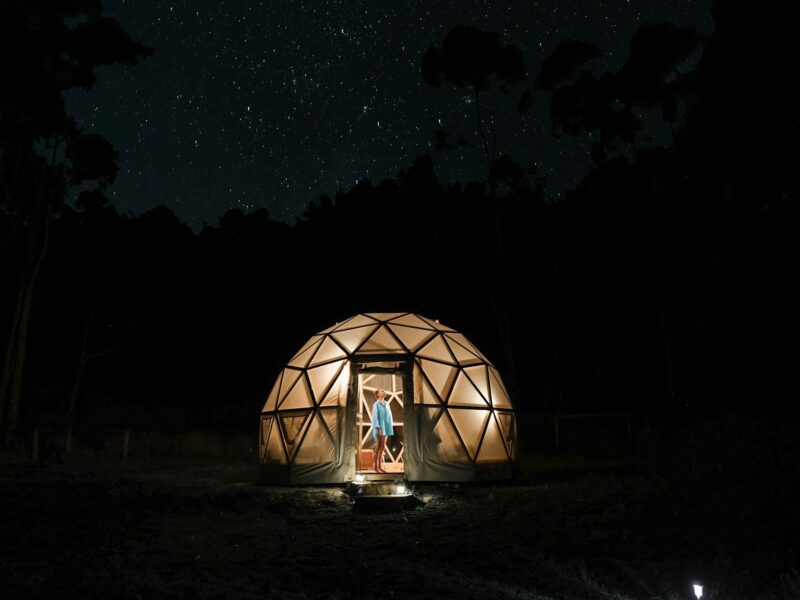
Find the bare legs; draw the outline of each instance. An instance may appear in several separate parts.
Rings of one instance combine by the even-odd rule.
[[[388,440],[388,436],[382,436],[378,462],[379,467],[381,472],[385,472],[383,465],[385,452]]]
[[[380,472],[378,469],[379,457],[379,453],[382,442],[383,436],[379,433],[381,429],[376,428],[377,439],[376,444],[374,448],[373,455],[373,471]]]
[[[383,466],[383,459],[387,442],[387,436],[377,434],[377,443],[375,449],[373,464],[373,470],[378,473],[385,473]]]

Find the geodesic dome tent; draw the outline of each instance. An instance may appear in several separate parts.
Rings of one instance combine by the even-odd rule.
[[[412,313],[364,313],[352,317],[312,336],[291,359],[275,381],[262,410],[259,447],[262,476],[266,481],[289,483],[335,483],[351,481],[359,474],[372,475],[370,452],[375,452],[370,429],[375,390],[383,388],[396,426],[385,453],[385,469],[413,481],[460,481],[509,478],[513,473],[517,444],[514,411],[500,374],[488,359],[462,334],[440,323]]]

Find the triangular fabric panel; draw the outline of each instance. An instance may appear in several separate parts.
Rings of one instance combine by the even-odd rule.
[[[359,352],[374,352],[379,353],[386,352],[390,353],[406,351],[388,330],[384,324],[371,336],[359,350]]]
[[[418,359],[419,364],[437,392],[442,399],[446,399],[456,377],[457,371],[455,367],[422,359]]]
[[[508,390],[505,385],[498,371],[495,367],[490,367],[490,373],[502,388],[508,396]]]
[[[310,347],[315,344],[319,343],[323,339],[323,335],[318,334],[311,337],[300,349],[293,357],[293,359],[297,357]]]
[[[408,315],[412,313],[397,312],[399,313],[391,313],[393,316],[390,317],[385,320],[394,322],[399,318],[408,316]]]
[[[322,396],[344,363],[346,361],[340,361],[309,369],[307,373],[316,402],[322,400]]]
[[[366,313],[366,315],[377,320],[382,321],[387,321],[393,319],[402,315],[404,313]]]
[[[472,364],[483,361],[477,356],[467,350],[459,344],[452,340],[448,340],[448,345],[456,358],[460,364]]]
[[[260,433],[261,439],[260,456],[263,461],[266,457],[266,450],[268,445],[270,430],[271,425],[274,417],[272,416],[266,417],[262,415],[261,422],[261,429]]]
[[[475,454],[488,418],[491,412],[486,410],[448,408],[448,411],[454,422],[470,454],[470,458],[474,458]]]
[[[509,458],[497,424],[494,418],[490,418],[484,436],[477,458],[478,462],[484,461],[505,460]]]
[[[449,462],[458,463],[468,463],[470,459],[456,432],[451,420],[445,412],[436,422],[431,437],[431,441],[434,445],[440,458]]]
[[[489,407],[488,403],[481,395],[477,389],[466,376],[463,372],[459,372],[456,382],[448,400],[448,405],[458,405],[479,406],[487,408]]]
[[[321,363],[334,359],[345,358],[346,354],[331,338],[327,337],[322,343],[319,348],[311,363],[311,366],[315,366]]]
[[[417,354],[417,356],[434,359],[452,364],[453,362],[453,358],[441,336],[438,335],[425,345]]]
[[[494,369],[490,368],[491,377],[490,375],[492,398],[492,403],[494,407],[501,408],[513,408],[509,399],[505,388],[497,373]]]
[[[441,404],[441,401],[432,388],[428,381],[423,381],[422,388],[422,399],[417,399],[417,403],[430,404]]]
[[[295,412],[284,414],[279,414],[281,426],[289,455],[291,460],[297,450],[304,430],[309,419],[310,411],[303,412]]]
[[[463,334],[455,332],[445,334],[449,339],[459,344],[467,350],[489,364],[491,364],[475,345],[470,342]]]
[[[343,405],[345,402],[340,402],[340,398],[338,392],[334,387],[319,404],[321,406],[334,406]]]
[[[309,408],[313,406],[313,400],[305,378],[303,376],[291,390],[285,399],[280,403],[278,407],[280,411],[302,408]]]
[[[420,407],[417,413],[419,421],[418,424],[419,435],[426,436],[431,434],[443,410],[442,408],[430,407]]]
[[[362,314],[359,314],[349,320],[338,327],[335,331],[341,331],[347,329],[351,329],[357,327],[369,325],[377,325],[376,320]]]
[[[283,379],[281,384],[280,393],[278,396],[278,406],[280,406],[293,387],[295,383],[301,376],[303,371],[294,369],[286,368],[283,373]]]
[[[510,451],[511,450],[513,439],[513,430],[514,426],[513,413],[500,411],[495,411],[495,415],[500,425],[502,435]]]
[[[298,354],[289,362],[289,366],[303,368],[307,366],[311,358],[321,342],[323,338],[319,338],[312,344]]]
[[[397,336],[410,352],[414,352],[419,345],[434,334],[433,331],[399,325],[392,324],[388,326]]]
[[[341,383],[335,383],[330,389],[322,402],[318,403],[322,406],[343,406],[346,404],[347,388],[348,388],[346,379],[347,379],[349,375],[349,370],[348,366],[344,366],[348,373],[343,373],[342,376],[346,380]]]
[[[352,354],[373,331],[378,327],[374,325],[354,328],[341,331],[332,334],[334,338],[338,341]]]
[[[490,401],[487,368],[485,365],[478,365],[480,366],[466,367],[463,369],[465,373],[481,394],[488,405]]]
[[[282,380],[283,372],[281,372],[272,388],[271,392],[269,394],[265,404],[261,412],[267,412],[276,410],[277,406],[278,392],[279,392],[281,380]]]
[[[261,421],[261,440],[265,445],[268,440],[269,430],[273,417],[274,416],[262,416]]]
[[[338,417],[339,411],[335,408],[328,408],[319,410],[319,414],[325,423],[335,441],[338,437]]]
[[[278,419],[273,417],[268,438],[266,451],[265,462],[275,462],[283,464],[287,463],[287,459],[280,433],[278,429]]]
[[[314,416],[302,441],[294,456],[293,464],[323,464],[335,461],[335,449],[330,437],[324,429],[319,416]]]
[[[433,330],[430,324],[429,324],[421,318],[413,314],[409,314],[404,316],[394,319],[390,322],[394,325],[395,324],[417,327],[429,330]]]

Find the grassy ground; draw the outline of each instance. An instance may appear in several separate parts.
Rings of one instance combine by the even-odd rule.
[[[800,574],[790,553],[797,548],[798,517],[793,510],[762,516],[740,503],[726,511],[724,501],[702,505],[712,496],[680,493],[664,479],[631,464],[548,457],[528,457],[520,484],[491,486],[413,485],[425,505],[412,511],[382,515],[355,514],[339,488],[279,488],[256,485],[254,465],[200,461],[85,459],[46,464],[0,464],[0,598],[306,598],[413,597],[478,598],[689,599],[691,578],[701,578],[710,598],[765,598],[800,597]]]

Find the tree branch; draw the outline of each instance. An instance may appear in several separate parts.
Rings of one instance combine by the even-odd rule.
[[[86,358],[88,359],[97,358],[111,353],[117,350],[146,338],[153,334],[152,332],[148,332],[125,341],[113,345],[102,350],[87,354]]]
[[[483,122],[480,100],[480,94],[477,89],[477,87],[473,87],[474,97],[475,97],[476,109],[479,133],[481,138],[485,156],[487,162],[488,174],[490,185],[494,196],[494,185],[491,170],[492,172],[492,164],[491,155]]]

